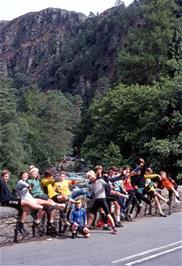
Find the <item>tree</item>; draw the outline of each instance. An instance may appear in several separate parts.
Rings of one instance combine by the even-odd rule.
[[[179,167],[180,163],[180,158],[182,155],[180,145],[182,126],[182,83],[180,77],[172,81],[165,79],[152,86],[142,86],[136,85],[128,86],[121,84],[109,91],[107,95],[93,102],[89,109],[89,113],[92,127],[82,146],[82,154],[92,162],[90,163],[100,162],[103,158],[106,151],[111,143],[116,147],[118,147],[122,162],[132,162],[136,157],[140,156],[145,158],[147,163],[151,163],[158,170],[162,168],[168,170],[175,176],[179,174],[181,170]],[[161,147],[159,150],[154,148],[154,144]],[[165,149],[170,150],[167,153]],[[165,156],[161,156],[166,152]]]
[[[24,148],[21,136],[21,130],[18,115],[16,109],[17,108],[16,101],[16,90],[11,87],[11,82],[1,77],[0,82],[0,114],[1,112],[0,121],[1,128],[0,141],[0,145],[1,155],[0,153],[1,168],[7,168],[14,174],[16,174],[26,166],[26,160],[27,156]]]
[[[145,4],[139,4],[139,17],[135,23],[135,27],[129,29],[128,36],[126,39],[123,50],[119,53],[119,66],[120,80],[127,84],[152,84],[157,81],[159,81],[162,76],[167,76],[171,74],[168,68],[169,66],[170,48],[178,23],[181,24],[181,19],[175,16],[179,8],[174,0],[152,0],[148,1],[145,1]],[[172,78],[177,68],[173,61],[173,69]],[[174,55],[173,58],[178,59]],[[175,46],[177,42],[175,39]],[[180,50],[177,47],[176,50]]]
[[[56,91],[49,91],[45,94],[35,87],[31,87],[25,92],[23,96],[24,102],[24,106],[22,106],[23,111],[21,114],[21,125],[24,130],[24,142],[26,145],[27,151],[31,157],[30,161],[35,164],[41,168],[44,168],[49,166],[62,158],[65,154],[69,154],[71,151],[73,137],[74,127],[76,127],[79,122],[80,116],[80,107],[79,98],[77,97],[73,100],[71,96],[67,97],[64,96],[63,93]]]
[[[123,5],[124,7],[124,2],[120,0],[116,0],[115,5],[116,6],[118,6]]]

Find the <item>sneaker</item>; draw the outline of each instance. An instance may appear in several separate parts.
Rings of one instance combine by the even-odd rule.
[[[95,226],[94,225],[90,225],[88,228],[91,230],[95,229]]]
[[[112,233],[113,234],[117,234],[117,231],[115,227],[113,227],[112,230],[111,234]]]
[[[103,230],[107,230],[110,231],[111,230],[108,225],[104,225],[103,228]]]
[[[159,216],[162,217],[166,217],[168,216],[163,213],[160,213]]]
[[[179,196],[176,196],[175,201],[176,203],[180,203],[180,200]]]
[[[123,227],[123,225],[119,222],[118,222],[114,224],[116,225],[114,226],[119,227]]]

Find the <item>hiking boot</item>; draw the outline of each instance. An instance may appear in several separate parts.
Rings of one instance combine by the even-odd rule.
[[[65,233],[67,230],[69,226],[68,224],[65,224],[63,228],[62,233]]]
[[[24,224],[20,223],[16,226],[16,230],[15,228],[17,234],[19,232],[23,237],[27,237],[29,234],[29,232],[24,228]]]
[[[54,224],[49,222],[48,225],[47,234],[56,234],[57,233],[56,226],[55,228]]]
[[[37,223],[34,221],[32,226],[33,236],[35,236],[35,231],[37,231],[40,237],[41,236],[44,234],[44,230],[40,223]]]

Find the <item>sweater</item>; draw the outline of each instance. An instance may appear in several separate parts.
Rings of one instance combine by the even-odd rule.
[[[84,208],[80,208],[74,207],[70,214],[70,219],[69,219],[71,223],[76,223],[80,226],[81,226],[85,227],[87,224],[86,210]]]

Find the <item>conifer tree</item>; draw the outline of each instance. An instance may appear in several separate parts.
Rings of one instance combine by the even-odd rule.
[[[176,50],[174,55],[173,53],[173,58],[177,59],[181,44],[181,38],[176,29],[178,24],[181,25],[181,19],[176,15],[180,7],[176,4],[175,0],[151,0],[149,1],[144,1],[144,4],[139,4],[139,19],[135,23],[135,28],[129,29],[127,40],[122,51],[119,56],[119,69],[121,81],[128,84],[151,84],[160,80],[161,76],[166,76],[170,75],[174,76],[174,72],[179,70],[174,66],[174,59],[173,61],[173,74],[169,69],[169,57],[172,56],[170,49]]]

